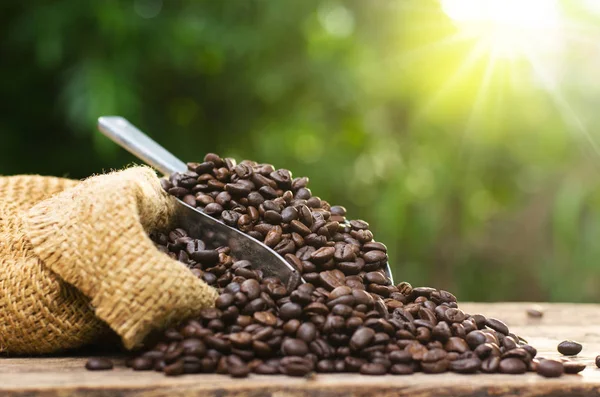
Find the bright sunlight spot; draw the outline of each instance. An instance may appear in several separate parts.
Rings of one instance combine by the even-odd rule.
[[[465,30],[468,35],[481,39],[498,57],[513,58],[521,55],[519,48],[536,42],[557,30],[560,26],[561,19],[558,5],[556,0],[441,0],[442,9],[454,22],[458,27]]]

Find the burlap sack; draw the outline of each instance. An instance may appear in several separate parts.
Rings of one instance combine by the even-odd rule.
[[[110,328],[118,334],[127,348],[135,347],[152,330],[193,315],[203,308],[212,305],[217,295],[216,291],[197,278],[183,265],[157,250],[147,235],[149,231],[168,227],[174,202],[161,188],[155,173],[147,167],[135,167],[123,171],[92,177],[80,183],[64,179],[34,176],[0,177],[0,352],[38,354],[79,347],[98,339]]]

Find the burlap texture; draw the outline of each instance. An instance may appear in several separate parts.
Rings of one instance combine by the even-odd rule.
[[[147,236],[148,231],[167,227],[175,203],[161,188],[155,173],[147,167],[135,167],[123,171],[92,177],[80,183],[63,179],[28,176],[0,178],[0,351],[12,353],[44,353],[82,346],[101,337],[109,325],[119,336],[127,348],[136,347],[151,330],[193,315],[203,308],[212,305],[217,295],[216,291],[197,278],[182,264],[159,252]]]

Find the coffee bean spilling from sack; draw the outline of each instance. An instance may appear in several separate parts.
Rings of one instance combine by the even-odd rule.
[[[151,235],[158,249],[185,264],[199,277],[221,293],[213,308],[203,310],[200,316],[164,332],[161,340],[139,356],[126,361],[134,370],[158,370],[170,375],[189,373],[220,373],[242,378],[251,373],[305,376],[311,373],[355,372],[369,375],[455,372],[464,373],[478,372],[519,374],[537,369],[536,350],[514,335],[502,321],[464,313],[458,307],[456,299],[450,292],[427,287],[413,288],[407,282],[393,286],[383,271],[388,259],[386,246],[374,241],[367,222],[346,219],[346,210],[313,196],[306,177],[293,178],[289,171],[250,161],[235,162],[209,153],[202,163],[189,163],[187,173],[173,175],[162,181],[165,190],[227,224],[248,234],[271,247],[300,271],[307,282],[290,292],[278,279],[266,277],[248,261],[229,257],[229,247],[210,248],[210,242],[191,238],[184,229],[174,229],[167,234],[155,233]]]
[[[389,298],[368,290],[374,278],[367,273],[357,275],[349,282],[332,288],[307,283],[290,292],[277,278],[265,277],[249,261],[230,258],[228,246],[209,250],[204,242],[189,238],[184,229],[175,229],[167,235],[158,233],[151,236],[158,248],[178,258],[200,277],[219,290],[220,295],[213,308],[203,310],[199,318],[191,320],[165,332],[161,341],[139,356],[128,361],[128,365],[137,370],[158,370],[170,375],[189,373],[224,373],[238,378],[252,373],[304,376],[312,372],[359,372],[366,375],[409,374],[419,371],[434,373],[450,371],[462,373],[486,372],[521,373],[534,369],[536,349],[524,343],[499,320],[477,315],[471,316],[461,311],[452,293],[431,288],[413,288],[407,283],[391,286]],[[194,258],[186,248],[199,246],[213,253]]]

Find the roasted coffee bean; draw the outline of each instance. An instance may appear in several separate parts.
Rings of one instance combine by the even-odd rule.
[[[281,347],[283,354],[290,356],[305,356],[308,352],[308,347],[305,341],[299,339],[295,339],[289,338],[291,339],[287,339],[283,342]]]
[[[554,360],[550,360],[544,359],[538,363],[536,371],[539,375],[550,378],[555,377],[560,377],[564,372],[564,368],[563,363]]]
[[[496,356],[492,356],[487,358],[481,362],[481,371],[485,373],[493,373],[498,371],[499,366],[500,362],[500,358]]]
[[[567,374],[576,374],[582,371],[586,368],[586,365],[583,363],[571,361],[567,361],[562,363],[564,368],[564,372]]]
[[[598,355],[597,357],[596,355],[595,362],[596,365],[599,369],[600,367],[600,355]]]
[[[562,342],[557,346],[557,349],[560,353],[564,355],[571,356],[576,355],[581,352],[582,348],[582,345],[577,342],[570,340],[566,340]]]
[[[426,347],[417,342],[413,342],[404,349],[411,354],[411,356],[414,361],[421,361],[423,360],[425,355],[428,351]]]
[[[144,371],[153,370],[154,368],[154,360],[148,357],[141,356],[134,359],[131,364],[132,369],[138,371]]]
[[[92,371],[106,370],[110,370],[113,369],[113,364],[111,360],[103,358],[91,358],[86,362],[85,367],[86,369]],[[133,364],[132,362],[132,366],[133,368]]]
[[[183,353],[187,355],[194,355],[200,357],[204,356],[206,353],[206,347],[204,343],[199,339],[186,339],[180,343],[183,349]]]
[[[281,372],[289,376],[304,376],[312,371],[313,371],[314,365],[311,361],[305,358],[299,357],[284,357],[280,362],[280,368]]]
[[[517,358],[505,358],[500,361],[499,366],[499,370],[501,373],[512,374],[521,374],[527,372],[527,366],[524,362]]]
[[[444,346],[445,350],[459,353],[463,353],[469,350],[469,347],[466,341],[458,337],[450,337]]]
[[[317,330],[316,326],[312,323],[308,322],[301,324],[298,329],[296,335],[297,338],[302,340],[308,343],[312,342],[317,336]]]
[[[466,341],[469,345],[470,348],[474,350],[478,346],[482,344],[486,343],[487,340],[484,333],[478,330],[477,330],[470,332],[466,337]]]
[[[526,310],[527,316],[531,318],[539,318],[543,317],[544,312],[539,308],[537,307],[533,307]]]
[[[445,311],[444,315],[446,320],[452,323],[459,323],[465,320],[466,316],[465,315],[460,309],[454,308],[450,308]]]
[[[354,332],[350,340],[350,346],[355,352],[369,346],[375,335],[375,331],[370,328],[364,327],[360,328]]]
[[[386,368],[383,364],[375,363],[364,363],[360,368],[360,373],[364,375],[383,375],[387,373],[387,369]]]
[[[261,290],[261,289],[260,285],[258,281],[254,279],[248,279],[241,284],[241,292],[243,292],[247,296],[249,300],[253,300],[258,298],[260,294]]]
[[[492,318],[488,318],[486,321],[486,325],[490,328],[504,335],[508,335],[509,331],[509,330],[505,323],[497,319]]]
[[[167,365],[163,368],[163,372],[168,376],[176,376],[180,375],[184,373],[184,361],[180,359],[176,361],[171,364]]]
[[[302,315],[303,311],[302,306],[297,303],[289,302],[282,305],[279,311],[279,315],[281,319],[285,320],[289,320],[294,318],[298,318]]]
[[[428,373],[442,373],[447,371],[450,363],[447,359],[443,359],[438,361],[432,362],[422,362],[421,365],[423,372]]]
[[[469,358],[465,358],[452,361],[449,364],[449,370],[460,373],[474,373],[479,370],[481,365],[481,361],[476,357]]]
[[[242,363],[241,364],[231,365],[228,368],[228,373],[234,378],[243,378],[248,376],[250,372],[250,368],[246,364]]]

